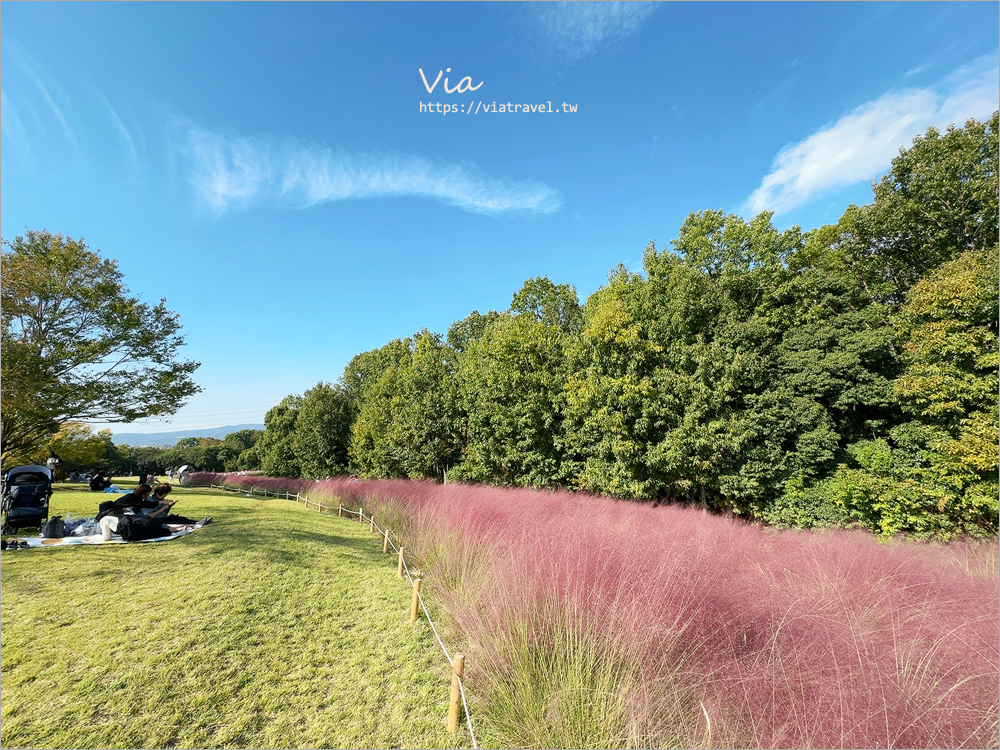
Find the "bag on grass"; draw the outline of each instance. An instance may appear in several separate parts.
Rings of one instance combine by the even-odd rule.
[[[99,534],[101,533],[101,529],[98,523],[91,519],[83,519],[82,523],[74,528],[71,533],[72,536],[89,536]]]
[[[170,535],[171,531],[164,525],[160,519],[139,515],[125,515],[120,518],[117,533],[127,542],[148,540]]]
[[[41,530],[41,534],[43,538],[51,539],[56,538],[61,538],[65,536],[64,527],[64,522],[61,516],[53,516],[46,521]]]

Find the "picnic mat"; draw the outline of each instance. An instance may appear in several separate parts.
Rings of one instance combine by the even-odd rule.
[[[76,545],[129,544],[117,536],[106,542],[101,534],[87,536],[71,536],[49,539],[38,537],[31,537],[11,536],[9,540],[17,539],[22,549],[26,542],[28,549]],[[157,542],[172,540],[190,533],[203,527],[203,523],[199,522],[193,525],[189,524],[166,524],[167,528],[172,529],[172,534],[164,536],[132,543]]]

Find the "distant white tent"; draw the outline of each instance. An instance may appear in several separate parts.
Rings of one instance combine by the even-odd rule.
[[[185,486],[189,484],[189,465],[183,465],[178,469],[177,476],[178,484]]]

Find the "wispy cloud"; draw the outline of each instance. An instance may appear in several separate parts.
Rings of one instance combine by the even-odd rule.
[[[566,61],[570,62],[602,51],[614,43],[632,34],[644,24],[658,8],[659,2],[626,2],[614,1],[586,2],[573,0],[569,2],[549,2],[533,3],[528,6],[534,14],[543,36],[543,43],[556,52]]]
[[[64,96],[58,86],[52,82],[47,86],[40,73],[42,69],[21,44],[14,40],[5,38],[3,42],[4,49],[10,54],[10,59],[34,87],[40,95],[45,104],[59,124],[66,138],[70,143],[75,145],[76,138],[62,109],[51,92],[49,88]]]
[[[6,92],[0,87],[0,128],[4,132],[16,137],[22,137],[24,134],[24,127],[13,103],[8,97]]]
[[[130,155],[133,165],[138,161],[138,153],[131,134],[124,124],[114,108],[103,92],[98,91],[98,95],[102,101],[108,115],[115,129],[123,139]]]
[[[960,69],[933,88],[911,88],[888,93],[851,111],[835,122],[798,143],[788,146],[777,155],[771,170],[748,199],[744,208],[753,213],[768,210],[780,213],[793,209],[825,191],[873,179],[886,170],[901,147],[907,147],[915,137],[932,125],[942,129],[951,124],[961,125],[969,118],[986,119],[998,108],[1000,76],[995,56],[986,56]]]
[[[562,205],[557,189],[535,181],[508,181],[491,177],[474,165],[444,162],[426,157],[389,152],[346,153],[326,146],[266,136],[249,136],[206,129],[184,122],[178,124],[182,134],[181,154],[188,172],[187,176],[200,202],[216,214],[263,205],[302,208],[327,202],[351,199],[395,197],[420,197],[440,201],[474,213],[493,215],[511,212],[552,213]]]

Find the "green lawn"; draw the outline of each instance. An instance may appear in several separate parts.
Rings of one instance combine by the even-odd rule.
[[[290,501],[261,499],[204,489],[175,489],[176,513],[196,518],[213,515],[213,525],[165,543],[68,547],[3,552],[0,573],[0,691],[0,741],[4,748],[25,747],[468,747],[469,739],[464,727],[453,738],[446,729],[450,669],[425,625],[408,623],[409,587],[395,577],[395,562],[368,533],[368,525],[316,513]],[[52,514],[95,515],[97,502],[110,497],[59,484],[51,503]]]

